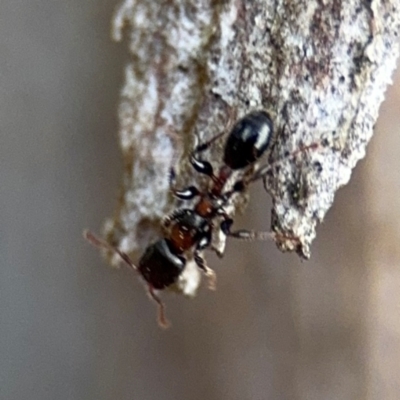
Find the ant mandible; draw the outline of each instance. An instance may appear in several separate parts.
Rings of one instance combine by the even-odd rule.
[[[181,190],[174,189],[175,177],[175,171],[171,169],[170,184],[174,195],[181,200],[199,199],[191,208],[176,209],[162,221],[166,232],[165,236],[147,247],[136,266],[127,254],[116,248],[87,231],[84,234],[85,238],[95,246],[102,247],[117,253],[127,265],[137,271],[146,282],[149,295],[159,305],[159,322],[161,326],[166,327],[168,323],[165,317],[163,304],[155,292],[169,287],[177,282],[187,263],[190,253],[199,268],[213,281],[215,277],[214,272],[207,265],[201,253],[212,244],[212,232],[217,225],[225,236],[241,239],[262,239],[271,238],[275,234],[248,230],[231,230],[233,220],[226,211],[226,207],[230,204],[234,195],[244,191],[251,182],[263,178],[270,169],[272,165],[266,165],[249,174],[249,172],[263,155],[269,146],[273,135],[273,123],[268,113],[264,111],[256,111],[248,114],[235,123],[227,138],[224,146],[223,161],[216,174],[210,162],[200,159],[199,155],[210,147],[212,143],[221,137],[225,132],[220,133],[205,143],[196,146],[190,156],[190,163],[196,171],[209,177],[211,181],[206,190],[202,191],[195,186],[190,186]],[[235,179],[229,190],[226,190],[227,182],[236,172]],[[224,254],[214,249],[220,257]]]

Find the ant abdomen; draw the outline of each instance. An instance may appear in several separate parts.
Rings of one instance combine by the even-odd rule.
[[[150,286],[155,289],[164,289],[177,281],[184,268],[186,263],[184,258],[172,252],[167,239],[161,239],[147,247],[138,264],[138,271]]]
[[[241,169],[250,165],[259,159],[267,149],[273,134],[273,123],[268,113],[264,111],[256,111],[246,115],[235,124],[228,137],[225,145],[223,162],[233,170]]]

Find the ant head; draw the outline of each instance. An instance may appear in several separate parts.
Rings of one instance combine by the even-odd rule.
[[[235,124],[229,135],[225,146],[224,155],[224,163],[234,170],[244,168],[252,164],[262,156],[268,147],[273,133],[273,124],[269,115],[264,111],[257,111],[248,114]]]

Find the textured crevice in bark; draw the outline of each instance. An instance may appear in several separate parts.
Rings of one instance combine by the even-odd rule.
[[[114,217],[105,224],[107,239],[129,253],[140,251],[160,234],[160,219],[178,204],[169,193],[168,172],[171,165],[178,164],[178,181],[182,186],[190,182],[199,184],[199,177],[188,164],[187,156],[193,146],[196,133],[202,141],[228,128],[231,122],[252,110],[267,109],[273,117],[275,128],[274,144],[264,163],[280,160],[267,175],[265,185],[273,200],[272,230],[284,234],[275,241],[282,250],[294,250],[307,259],[310,254],[310,245],[316,234],[316,227],[331,206],[337,189],[349,181],[352,169],[365,154],[366,146],[372,135],[379,108],[396,63],[400,8],[397,0],[364,1],[359,0],[303,1],[203,1],[192,2],[176,0],[156,2],[148,0],[126,0],[118,9],[114,18],[113,35],[116,41],[128,36],[131,59],[126,68],[126,77],[119,110],[120,122],[120,141],[125,167],[120,202]],[[221,146],[216,144],[207,155],[210,160],[219,163]],[[301,152],[287,157],[302,146],[312,143],[322,144],[317,150]],[[285,236],[298,238],[302,245],[294,246],[293,240],[283,240]],[[236,202],[236,207],[242,208],[246,202],[246,196]],[[238,210],[234,207],[229,211],[233,214]]]

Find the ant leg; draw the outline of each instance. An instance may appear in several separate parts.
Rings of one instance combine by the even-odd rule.
[[[251,241],[258,240],[262,241],[267,240],[272,240],[279,239],[279,241],[289,240],[295,242],[296,244],[300,243],[297,237],[278,234],[273,232],[262,232],[258,231],[241,229],[235,231],[231,231],[231,227],[234,221],[230,218],[226,218],[225,220],[221,222],[220,228],[227,236],[235,238],[240,240]]]
[[[220,227],[224,234],[230,237],[236,238],[236,239],[252,241],[253,240],[268,240],[273,239],[277,236],[271,232],[262,232],[242,229],[234,231],[230,231],[234,221],[230,218],[226,218],[221,222]]]
[[[264,186],[266,190],[266,183],[265,178],[268,172],[276,166],[283,162],[286,159],[294,157],[300,153],[304,152],[308,150],[315,150],[320,147],[325,145],[323,144],[325,143],[315,142],[307,146],[303,146],[299,149],[287,155],[283,158],[262,166],[255,171],[253,175],[242,180],[236,182],[231,190],[223,194],[224,204],[229,200],[234,193],[238,193],[244,191],[250,183],[263,178]]]
[[[194,186],[189,186],[189,187],[179,190],[173,190],[174,195],[178,198],[182,200],[190,200],[194,198],[200,194],[200,191]]]
[[[194,259],[197,265],[204,273],[208,280],[208,288],[211,290],[216,290],[216,280],[217,280],[215,272],[210,268],[207,266],[205,261],[203,257],[199,254],[199,250],[196,250],[194,255]]]
[[[148,287],[147,291],[150,298],[157,304],[158,310],[158,316],[157,318],[159,326],[165,329],[169,327],[171,325],[166,317],[165,310],[166,309],[165,305],[155,292],[153,287],[149,284]]]
[[[190,162],[194,169],[199,173],[209,176],[209,177],[214,178],[214,173],[213,168],[210,162],[196,158],[193,152],[190,157]]]
[[[224,135],[225,133],[230,131],[234,120],[236,119],[236,111],[234,112],[233,113],[232,108],[229,112],[228,121],[227,125],[228,129],[226,129],[218,134],[214,136],[206,142],[196,145],[195,149],[192,151],[191,155],[196,155],[194,154],[200,153],[208,149],[211,145],[213,143]],[[197,135],[196,133],[196,137],[198,137]]]
[[[324,145],[323,143],[318,142],[314,142],[309,145],[303,146],[299,149],[291,153],[286,155],[282,158],[265,165],[261,167],[248,179],[247,183],[250,183],[260,179],[264,179],[268,172],[272,169],[277,165],[290,158],[296,157],[299,154],[308,150],[315,150]]]
[[[178,220],[182,217],[189,212],[192,212],[188,209],[178,209],[176,210],[175,210],[170,214],[164,217],[162,221],[162,224],[164,228],[168,228],[171,224],[174,221]]]
[[[206,142],[196,145],[195,149],[192,152],[192,154],[195,154],[200,153],[208,149],[211,145],[213,143],[225,134],[225,131],[223,131],[213,137]]]
[[[190,200],[194,198],[200,194],[200,191],[194,186],[190,186],[186,188],[180,190],[175,188],[176,174],[174,168],[171,168],[170,171],[169,178],[169,182],[170,188],[175,196],[180,199],[183,200]]]
[[[231,190],[226,192],[222,194],[223,202],[224,206],[227,203],[232,196],[233,194],[242,192],[246,189],[247,185],[247,183],[243,180],[238,180],[240,181],[236,181]],[[222,215],[225,215],[225,212],[222,208],[220,212],[220,210],[217,211]]]
[[[198,154],[208,149],[211,145],[213,143],[225,134],[225,131],[224,131],[216,135],[206,142],[198,145],[193,150],[190,155],[190,160],[191,164],[196,171],[200,173],[208,176],[215,180],[216,178],[214,174],[213,168],[210,162],[197,158]]]
[[[211,145],[225,134],[227,130],[225,130],[214,136],[210,139],[203,143],[197,144],[193,150],[190,154],[190,162],[194,169],[199,173],[207,175],[215,181],[217,178],[214,174],[213,168],[210,162],[201,159],[196,156],[208,149]],[[177,197],[184,199],[184,200],[191,199],[200,193],[198,191],[195,187],[192,186],[188,188],[181,191],[174,191]],[[170,178],[171,188],[175,177],[175,172],[173,168],[171,168],[170,173]],[[228,123],[228,126],[232,125],[232,112],[230,112]],[[192,194],[193,191],[196,190],[196,194]],[[197,135],[196,133],[197,140],[199,140]]]
[[[84,238],[90,243],[96,247],[105,249],[118,254],[125,263],[131,268],[136,271],[138,269],[137,268],[133,263],[130,257],[126,253],[111,245],[107,242],[106,241],[99,238],[89,231],[85,230],[83,233]]]
[[[216,290],[216,274],[212,269],[208,267],[204,258],[200,255],[200,251],[204,250],[207,247],[209,247],[211,240],[211,231],[200,241],[198,246],[194,253],[194,259],[197,265],[204,273],[208,280],[208,288],[211,290]]]
[[[123,252],[116,247],[112,246],[105,241],[99,238],[86,229],[83,233],[84,238],[89,242],[96,247],[105,249],[117,253],[126,264],[130,267],[136,271],[137,267],[133,263],[129,256],[124,252]],[[163,328],[168,328],[170,324],[167,319],[165,313],[165,305],[161,300],[156,294],[152,286],[148,285],[147,290],[148,294],[153,301],[155,301],[158,307],[158,321],[159,325]]]

